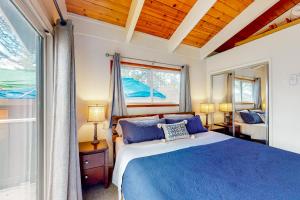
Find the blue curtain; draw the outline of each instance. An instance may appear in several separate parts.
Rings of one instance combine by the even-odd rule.
[[[81,182],[79,162],[78,141],[76,122],[76,95],[75,72],[74,45],[73,27],[72,22],[68,20],[65,26],[60,25],[59,20],[55,28],[54,43],[54,67],[53,86],[54,84],[53,95],[53,115],[51,142],[50,168],[49,181],[47,189],[47,200],[82,200]]]
[[[180,93],[179,110],[181,112],[191,112],[192,110],[191,94],[190,89],[190,84],[189,71],[189,67],[190,66],[186,65],[182,67],[181,74],[180,89]]]
[[[123,116],[127,115],[127,109],[125,101],[124,93],[122,83],[121,73],[120,54],[116,53],[113,57],[113,63],[111,75],[110,90],[110,98],[111,102],[110,109],[110,118],[113,116]]]

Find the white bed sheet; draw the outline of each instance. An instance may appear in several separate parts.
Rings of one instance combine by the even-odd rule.
[[[116,139],[116,146],[118,146],[116,150],[116,161],[113,174],[112,182],[118,187],[119,197],[120,200],[121,196],[121,192],[122,178],[128,163],[132,160],[136,158],[144,157],[154,155],[170,152],[194,146],[204,145],[222,141],[232,138],[232,137],[223,134],[210,131],[210,132],[195,134],[195,138],[183,139],[167,142],[163,142],[162,140],[158,140],[146,142],[131,144],[124,144],[121,137]]]
[[[120,149],[122,149],[124,145],[125,145],[123,141],[123,137],[121,136],[122,137],[117,137],[115,141],[115,151],[117,157],[118,155],[118,151],[119,153]]]
[[[266,124],[262,123],[258,124],[251,124],[235,122],[238,125],[240,125],[240,130],[242,134],[248,135],[252,138],[250,139],[261,140],[267,140],[267,129]]]

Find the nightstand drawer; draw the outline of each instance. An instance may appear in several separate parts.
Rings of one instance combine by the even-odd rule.
[[[98,168],[87,169],[83,171],[82,180],[83,184],[86,185],[92,185],[96,184],[100,182],[104,182],[104,173],[105,175],[104,169],[106,168],[102,167],[96,167]]]
[[[82,156],[81,159],[82,165],[80,165],[84,168],[82,169],[88,169],[97,167],[104,166],[105,162],[105,153],[103,152],[100,153],[99,153],[87,155]]]

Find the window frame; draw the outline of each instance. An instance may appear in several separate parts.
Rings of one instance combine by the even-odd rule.
[[[160,66],[154,65],[150,65],[139,63],[130,62],[124,61],[120,61],[121,65],[125,65],[129,66],[133,68],[147,69],[154,70],[174,71],[181,73],[181,68],[175,68]],[[165,103],[153,102],[153,98],[151,96],[152,102],[150,103],[126,103],[126,107],[129,108],[150,107],[179,107],[179,102],[177,103]],[[113,60],[111,60],[111,70],[113,65]],[[122,69],[123,66],[121,66]]]
[[[45,187],[47,184],[47,178],[48,172],[45,168],[46,164],[47,152],[46,146],[45,135],[47,131],[46,129],[45,122],[47,120],[46,113],[47,106],[46,97],[48,92],[46,83],[47,77],[47,68],[51,67],[52,63],[49,63],[49,60],[53,58],[52,54],[49,50],[49,46],[53,46],[53,40],[51,40],[51,44],[49,44],[50,40],[49,39],[52,35],[53,29],[51,25],[48,21],[43,20],[41,16],[37,14],[37,7],[31,7],[31,2],[28,4],[20,0],[12,0],[10,1],[24,18],[32,27],[37,33],[40,37],[40,56],[39,61],[40,65],[37,69],[36,74],[37,87],[37,91],[36,102],[37,100],[36,123],[37,125],[36,130],[38,131],[37,138],[38,143],[37,146],[37,174],[36,185],[37,199],[44,199],[46,196],[46,192]]]
[[[253,79],[247,78],[235,77],[234,81],[238,81],[236,80],[240,81],[240,91],[241,95],[240,93],[241,96],[240,97],[241,101],[236,101],[236,97],[235,99],[235,103],[242,105],[243,104],[255,104],[254,99],[253,102],[249,101],[243,101],[243,89],[242,84],[243,86],[243,82],[248,82],[249,84],[249,81],[252,85],[252,89],[253,88],[255,81]],[[234,89],[234,93],[236,96],[236,93]],[[253,89],[252,92],[253,94]]]

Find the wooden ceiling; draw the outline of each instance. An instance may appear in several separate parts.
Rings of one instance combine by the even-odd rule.
[[[228,24],[245,9],[255,0],[218,0],[212,8],[208,12],[200,21],[196,26],[183,41],[183,43],[189,45],[197,47],[201,47],[205,44]]]
[[[300,0],[280,0],[279,2],[272,7],[243,29],[229,40],[216,50],[216,52],[222,52],[232,48],[235,47],[235,44],[248,38],[257,32],[277,18],[292,8],[299,3],[300,3]]]
[[[134,30],[167,39],[171,39],[170,38],[182,22],[193,6],[198,1],[196,0],[145,0],[144,4],[136,25]],[[234,19],[255,0],[218,0],[209,10],[193,29],[185,38],[182,43],[200,48],[204,45]],[[132,1],[130,0],[66,0],[67,10],[70,12],[120,26],[125,27]],[[280,0],[280,1],[237,34],[220,47],[216,52],[220,52],[228,49],[234,47],[236,43],[249,37],[294,6],[300,2],[300,0]],[[199,1],[204,1],[206,0],[197,0]]]
[[[144,5],[135,30],[146,33],[152,35],[167,39],[169,39],[183,20],[194,4],[198,0],[145,0]]]
[[[129,11],[130,10],[131,0],[65,0],[67,8],[67,11],[73,13],[80,15],[85,16],[102,21],[113,24],[125,27]]]

